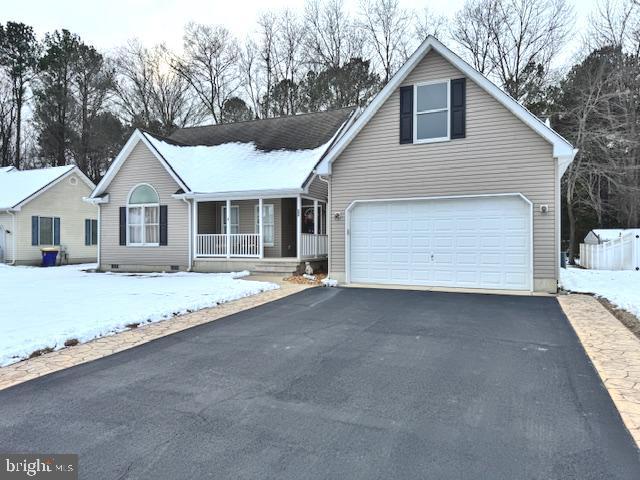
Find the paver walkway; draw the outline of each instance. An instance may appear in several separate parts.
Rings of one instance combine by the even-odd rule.
[[[148,324],[116,334],[99,338],[73,347],[66,348],[0,368],[0,390],[53,372],[98,359],[198,325],[206,323],[294,294],[312,286],[281,281],[278,277],[266,277],[250,276],[247,280],[269,281],[280,284],[280,288],[194,312],[163,321]]]
[[[587,295],[572,294],[558,297],[559,302],[587,352],[621,415],[626,427],[640,448],[640,340],[617,319],[596,299]]]

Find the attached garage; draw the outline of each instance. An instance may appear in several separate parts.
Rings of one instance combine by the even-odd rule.
[[[446,287],[517,290],[531,291],[532,287],[532,204],[520,194],[447,198],[356,201],[347,210],[348,233],[347,238],[347,281],[353,283],[410,285]]]

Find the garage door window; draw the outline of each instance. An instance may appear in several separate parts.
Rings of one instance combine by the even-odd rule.
[[[415,143],[424,143],[449,140],[449,81],[444,81],[432,82],[415,85],[415,104],[414,139]]]

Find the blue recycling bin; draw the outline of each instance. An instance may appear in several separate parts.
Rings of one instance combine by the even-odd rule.
[[[58,252],[58,249],[54,248],[45,248],[41,249],[42,257],[42,267],[48,267],[55,266]]]

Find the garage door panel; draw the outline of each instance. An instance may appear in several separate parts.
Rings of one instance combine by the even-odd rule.
[[[530,207],[522,198],[513,196],[460,199],[362,203],[356,206],[350,216],[350,280],[354,282],[377,283],[389,283],[487,288],[529,289],[531,280],[530,238]]]

